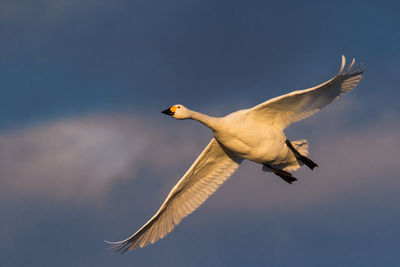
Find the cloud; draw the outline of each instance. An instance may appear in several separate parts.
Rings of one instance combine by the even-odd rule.
[[[80,200],[95,200],[103,197],[107,194],[114,184],[123,179],[133,178],[140,168],[164,170],[172,166],[198,149],[194,149],[193,142],[188,142],[190,134],[184,135],[185,130],[167,135],[163,133],[155,125],[151,126],[130,115],[95,115],[72,118],[67,118],[23,129],[6,132],[0,135],[0,190],[2,195],[6,195],[10,198],[48,198],[61,201]]]
[[[165,194],[170,190],[169,183],[178,180],[206,144],[210,136],[201,125],[170,121],[167,126],[148,122],[131,114],[99,114],[70,118],[66,118],[23,129],[6,132],[0,135],[0,193],[10,199],[30,199],[35,198],[59,201],[74,201],[91,203],[107,197],[117,184],[127,179],[134,179],[142,170],[153,173],[151,180],[158,180],[163,185],[159,192]],[[301,180],[293,185],[288,185],[272,174],[263,172],[258,164],[245,162],[227,183],[211,198],[212,204],[210,210],[244,210],[258,212],[278,207],[288,209],[295,208],[305,203],[309,204],[333,201],[339,197],[367,191],[372,187],[399,186],[396,178],[397,164],[397,152],[400,147],[398,136],[399,127],[394,123],[396,116],[385,120],[374,122],[356,129],[329,126],[329,131],[320,129],[320,134],[310,139],[310,157],[321,166],[312,172],[305,167],[293,174]],[[321,118],[307,124],[314,129],[320,128]],[[333,117],[328,112],[322,114],[321,119]],[[180,123],[178,131],[173,123]],[[340,113],[348,111],[344,108]]]
[[[302,167],[299,171],[292,174],[300,180],[292,185],[287,184],[277,177],[269,173],[262,173],[259,165],[252,163],[245,163],[232,178],[217,194],[215,204],[211,209],[236,211],[241,210],[251,211],[257,213],[269,210],[297,210],[309,206],[321,206],[331,203],[342,203],[343,199],[349,199],[361,205],[370,205],[388,197],[387,193],[390,189],[400,186],[400,182],[398,178],[398,152],[400,148],[400,141],[399,136],[400,128],[396,123],[397,117],[390,117],[351,129],[339,127],[335,130],[333,125],[329,125],[330,132],[320,128],[320,118],[313,123],[309,123],[309,127],[320,129],[320,135],[310,139],[310,157],[320,165],[313,172],[306,167]],[[327,114],[321,117],[330,118],[331,114]],[[360,204],[361,200],[365,202]]]
[[[182,121],[166,120],[165,124],[131,114],[94,114],[85,116],[64,118],[29,127],[0,133],[0,191],[4,221],[0,234],[6,242],[14,242],[20,234],[36,232],[38,226],[50,218],[64,214],[75,214],[81,210],[91,209],[85,216],[93,216],[90,221],[100,219],[108,225],[118,225],[121,229],[107,237],[114,238],[125,231],[133,231],[155,212],[173,185],[187,169],[208,141],[210,134],[202,125]],[[246,160],[236,173],[191,217],[191,225],[201,224],[203,228],[219,219],[224,226],[227,219],[241,221],[243,216],[250,215],[255,218],[295,216],[306,219],[313,212],[338,207],[342,210],[350,209],[355,210],[389,210],[400,200],[396,190],[399,186],[397,152],[400,148],[398,134],[397,115],[352,129],[330,125],[328,130],[324,130],[324,118],[332,118],[332,113],[321,113],[317,120],[306,123],[312,129],[320,129],[320,135],[310,137],[311,158],[321,166],[313,171],[303,168],[293,174],[300,179],[291,186],[270,173],[262,173],[260,165]],[[64,207],[72,207],[72,211]]]

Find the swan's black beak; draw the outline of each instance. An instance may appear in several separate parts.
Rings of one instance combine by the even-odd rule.
[[[161,113],[172,116],[173,115],[176,113],[172,111],[171,108],[168,108],[168,109],[161,111]]]

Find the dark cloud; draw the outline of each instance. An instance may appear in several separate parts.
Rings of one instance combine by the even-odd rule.
[[[257,1],[245,4],[240,1],[176,1],[172,3],[163,1],[116,1],[112,3],[101,1],[43,1],[33,5],[25,1],[5,1],[3,12],[14,14],[3,17],[0,75],[2,83],[1,103],[1,125],[7,125],[96,109],[116,109],[137,106],[158,110],[160,106],[178,102],[201,108],[219,105],[219,110],[248,106],[290,90],[310,87],[334,75],[338,68],[340,53],[367,62],[368,68],[364,85],[368,82],[370,90],[364,91],[363,98],[385,104],[387,108],[397,109],[396,102],[383,96],[388,92],[396,94],[399,54],[397,49],[399,41],[398,22],[394,13],[396,3],[390,2],[383,6],[368,2],[348,1],[331,5],[316,1],[304,3],[277,1]]]

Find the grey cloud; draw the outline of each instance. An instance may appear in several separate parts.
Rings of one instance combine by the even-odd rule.
[[[61,201],[74,200],[97,200],[103,197],[111,189],[113,184],[123,179],[134,178],[136,173],[140,168],[145,167],[164,171],[188,156],[194,150],[198,150],[190,139],[185,137],[185,129],[177,133],[165,134],[155,126],[150,126],[130,115],[93,115],[83,117],[69,118],[15,131],[6,132],[0,135],[0,175],[1,193],[11,198],[30,197],[48,198]]]
[[[310,157],[319,164],[319,168],[312,171],[304,167],[293,173],[300,180],[291,186],[283,182],[277,177],[269,173],[263,173],[258,165],[251,163],[243,164],[233,178],[215,197],[215,210],[243,210],[252,211],[257,213],[278,208],[282,210],[297,209],[305,205],[318,205],[322,203],[334,203],[342,198],[354,198],[361,197],[367,202],[375,202],[377,198],[382,198],[384,193],[392,187],[398,187],[400,182],[397,175],[398,163],[398,152],[400,148],[399,126],[395,124],[397,118],[393,117],[372,123],[353,130],[340,127],[335,130],[333,125],[329,126],[330,131],[320,130],[320,135],[313,138],[308,138],[310,143]],[[333,117],[328,112],[320,119],[308,124],[312,128],[321,128],[321,120]]]
[[[160,191],[167,193],[166,183],[177,181],[199,153],[210,136],[199,131],[195,124],[180,125],[179,130],[161,125],[151,124],[130,114],[111,115],[107,114],[64,119],[22,130],[3,133],[0,137],[0,180],[2,194],[11,197],[34,197],[54,199],[59,201],[80,200],[97,200],[105,197],[122,179],[134,179],[139,170],[150,170],[155,174],[151,179],[172,179],[162,182],[164,188]],[[331,125],[327,131],[320,130],[320,135],[310,137],[311,157],[321,166],[313,172],[304,168],[294,174],[301,180],[290,187],[272,174],[262,172],[260,166],[249,162],[245,163],[212,199],[213,210],[245,209],[257,212],[276,207],[283,208],[292,208],[304,203],[331,201],[342,194],[356,193],[377,185],[383,186],[396,184],[396,157],[400,142],[397,136],[400,129],[392,123],[394,118],[390,118],[384,122],[375,122],[355,130],[350,130],[340,127],[336,130]],[[322,114],[321,119],[309,122],[308,126],[316,129],[323,119],[333,118],[330,112]],[[345,104],[344,108],[339,108],[339,113],[348,112]]]

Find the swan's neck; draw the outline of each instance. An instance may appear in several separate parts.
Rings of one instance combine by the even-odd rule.
[[[190,115],[189,119],[192,119],[200,122],[214,131],[215,131],[218,125],[219,118],[209,116],[195,111],[190,111],[191,114]]]

